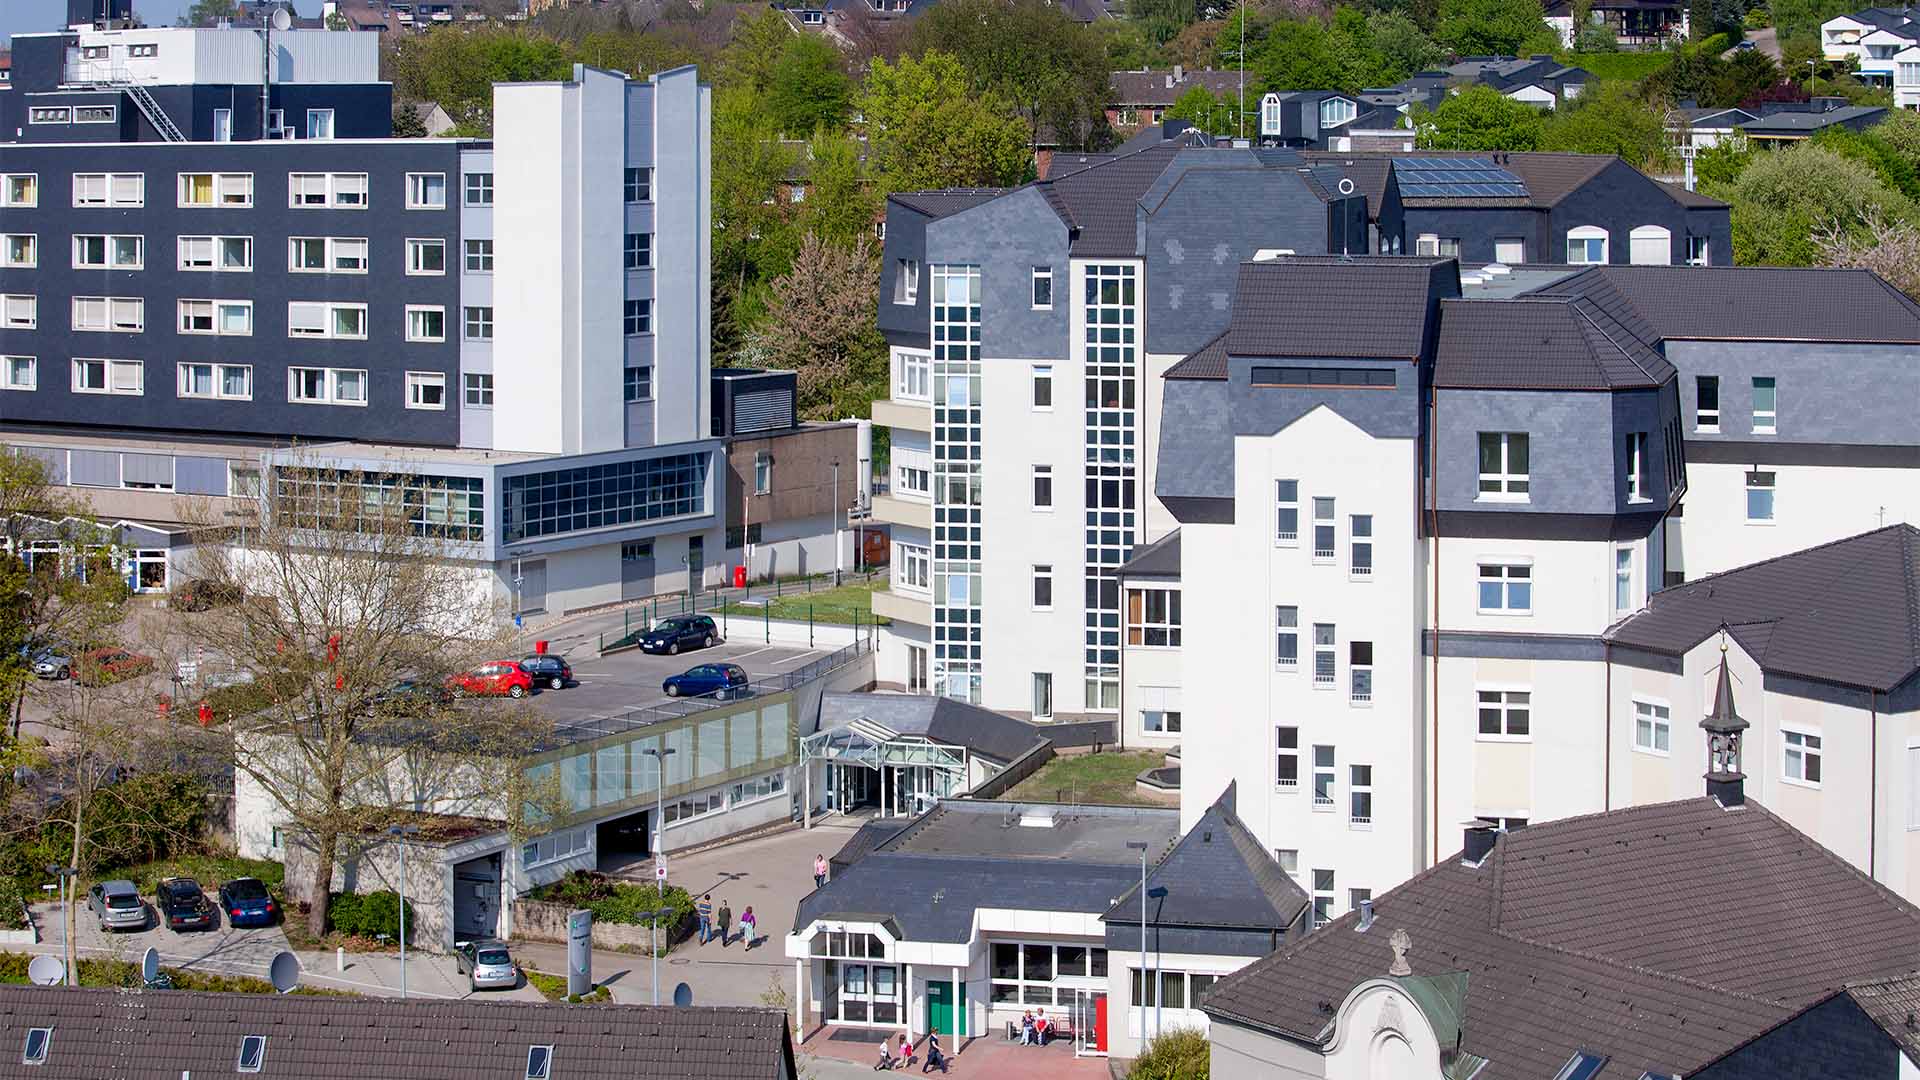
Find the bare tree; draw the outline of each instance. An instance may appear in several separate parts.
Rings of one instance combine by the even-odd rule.
[[[1920,232],[1905,224],[1896,224],[1877,211],[1871,211],[1857,229],[1842,230],[1837,223],[1830,223],[1813,234],[1822,264],[1829,266],[1859,268],[1873,271],[1910,297],[1920,299]]]
[[[520,759],[543,743],[549,727],[524,703],[458,701],[441,689],[449,676],[506,653],[513,634],[504,612],[491,595],[490,568],[453,557],[480,497],[409,473],[372,474],[340,470],[302,459],[271,469],[268,490],[239,522],[194,509],[201,532],[199,577],[238,602],[197,615],[183,615],[182,637],[259,675],[259,711],[225,726],[225,750],[239,784],[252,786],[270,800],[290,841],[313,851],[308,928],[324,935],[335,863],[353,845],[416,812],[455,813],[503,820],[517,833],[537,805]]]

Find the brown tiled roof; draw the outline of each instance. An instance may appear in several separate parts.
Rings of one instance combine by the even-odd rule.
[[[263,1076],[294,1080],[329,1080],[362,1076],[386,1080],[518,1080],[525,1076],[529,1046],[552,1046],[552,1076],[596,1080],[738,1080],[794,1076],[794,1063],[784,1013],[758,1008],[607,1006],[456,1000],[386,999],[0,985],[0,1045],[20,1048],[30,1027],[54,1028],[46,1064],[26,1071],[43,1080],[96,1080],[111,1076],[233,1076],[243,1035],[266,1035]]]
[[[1899,1047],[1903,1054],[1916,1065],[1920,1065],[1920,1025],[1915,1019],[1920,1013],[1920,973],[1910,973],[1892,978],[1851,983],[1844,991]]]
[[[1170,145],[1151,148],[1089,167],[1041,184],[1070,229],[1077,229],[1069,251],[1075,256],[1132,256],[1138,253],[1138,201],[1156,181],[1178,151]]]
[[[1240,76],[1236,71],[1184,70],[1182,78],[1168,85],[1174,75],[1171,69],[1140,71],[1117,71],[1110,74],[1111,100],[1118,106],[1170,106],[1189,89],[1199,86],[1216,95],[1239,92]]]
[[[1602,307],[1583,297],[1569,300],[1556,299],[1444,300],[1433,379],[1436,387],[1597,390],[1661,387],[1674,376],[1674,367],[1655,349],[1655,343],[1636,334]]]
[[[1761,267],[1703,267],[1611,265],[1564,277],[1537,290],[1535,295],[1578,295],[1611,288],[1642,314],[1654,333],[1663,338],[1706,340],[1750,340],[1920,344],[1920,306],[1871,271],[1856,269]]]
[[[1235,356],[1274,357],[1352,357],[1414,359],[1423,357],[1433,311],[1428,299],[1435,291],[1436,275],[1458,276],[1456,260],[1398,257],[1282,256],[1271,260],[1245,263],[1241,267],[1227,340],[1227,352]]]
[[[939,218],[979,204],[1005,193],[1009,189],[986,188],[958,188],[925,191],[895,192],[888,198],[932,218]]]
[[[1681,205],[1691,208],[1726,208],[1729,204],[1695,191],[1689,191],[1683,185],[1664,181],[1654,181]]]
[[[1920,966],[1920,912],[1755,802],[1729,812],[1705,797],[1543,823],[1503,836],[1479,868],[1450,858],[1375,900],[1376,921],[1362,934],[1352,913],[1219,983],[1201,1004],[1211,1015],[1314,1045],[1330,1037],[1333,1012],[1353,988],[1388,971],[1392,930],[1406,928],[1416,975],[1467,972],[1467,1004],[1461,1049],[1489,1060],[1478,1080],[1539,1080],[1555,1075],[1577,1049],[1609,1056],[1606,1079],[1689,1073],[1850,981],[1905,973]]]
[[[1192,354],[1172,366],[1164,373],[1163,378],[1172,379],[1206,379],[1223,380],[1228,377],[1228,361],[1226,344],[1228,333],[1224,331]]]
[[[1902,523],[1710,576],[1653,594],[1645,608],[1610,629],[1605,636],[1610,642],[1671,655],[1681,655],[1725,626],[1765,671],[1887,692],[1920,671],[1920,529]]]

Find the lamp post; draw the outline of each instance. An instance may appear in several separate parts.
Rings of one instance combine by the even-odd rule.
[[[58,892],[61,898],[62,955],[67,969],[64,979],[66,985],[73,986],[75,977],[73,969],[75,963],[69,921],[72,917],[70,892],[73,880],[77,874],[77,869],[50,863],[45,869],[57,879],[55,884],[43,886],[46,890]]]
[[[1139,851],[1141,870],[1140,892],[1141,900],[1141,940],[1138,991],[1135,995],[1135,1004],[1138,1010],[1140,1038],[1143,1046],[1146,1040],[1146,1017],[1144,1001],[1147,984],[1147,899],[1146,878],[1147,856],[1150,844],[1143,841],[1127,841],[1126,848]]]
[[[671,917],[675,911],[671,908],[662,908],[642,913],[649,921],[650,933],[650,945],[652,976],[652,1005],[659,1006],[657,927],[658,919]]]
[[[840,464],[839,460],[833,460],[832,465],[833,489],[833,539],[835,551],[835,586],[841,585],[842,556],[841,545],[841,507],[838,501],[838,483]]]
[[[406,905],[407,837],[418,832],[418,825],[394,825],[387,829],[388,835],[396,837],[400,845],[400,870],[398,878],[400,966],[400,996],[403,1000],[407,997]]]

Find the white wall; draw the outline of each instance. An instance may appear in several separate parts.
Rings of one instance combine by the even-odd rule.
[[[1684,515],[1670,522],[1680,542],[1668,544],[1677,570],[1683,567],[1689,580],[1897,523],[1920,523],[1920,483],[1911,470],[1896,468],[1766,465],[1759,468],[1775,473],[1774,519],[1770,525],[1747,521],[1746,465],[1689,462]]]
[[[495,408],[507,413],[511,406],[510,399],[497,398],[494,407],[468,407],[465,400],[464,376],[470,373],[493,374],[493,341],[472,341],[465,336],[465,306],[495,307],[494,273],[469,273],[466,267],[465,240],[495,239],[493,206],[474,206],[466,204],[464,174],[494,172],[494,154],[489,150],[463,150],[459,158],[463,175],[450,181],[461,215],[461,246],[448,254],[459,277],[462,310],[452,314],[455,332],[460,335],[460,376],[449,391],[462,419],[460,440],[462,447],[492,448]],[[496,333],[500,312],[496,307]]]

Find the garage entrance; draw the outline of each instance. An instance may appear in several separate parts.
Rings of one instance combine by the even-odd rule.
[[[499,915],[501,906],[502,854],[495,853],[454,865],[454,937],[460,941],[497,937],[499,933]]]
[[[612,874],[632,868],[646,860],[652,853],[652,809],[646,809],[602,822],[596,827],[597,866],[599,872]]]

